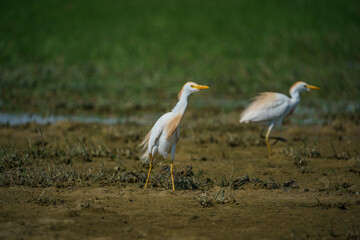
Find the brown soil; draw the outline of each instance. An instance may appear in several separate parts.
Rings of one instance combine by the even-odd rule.
[[[148,190],[142,189],[147,168],[139,163],[137,146],[150,127],[133,124],[103,125],[62,122],[50,125],[31,124],[12,127],[0,126],[1,146],[15,145],[19,153],[31,155],[29,149],[39,149],[47,153],[37,153],[35,159],[54,167],[70,166],[77,171],[93,175],[93,181],[83,178],[60,181],[45,186],[40,182],[17,182],[16,177],[0,188],[0,239],[7,239],[151,239],[360,239],[360,126],[349,120],[323,126],[298,126],[286,124],[282,129],[276,129],[273,134],[285,137],[288,143],[279,142],[273,148],[274,155],[268,159],[265,143],[259,138],[260,126],[238,126],[235,116],[219,118],[210,121],[190,113],[183,119],[181,137],[177,147],[175,165],[177,190],[172,192],[168,170],[169,160],[160,161],[155,167]],[[132,181],[111,179],[106,175],[99,175],[105,167],[112,175],[122,171],[136,177]],[[180,181],[193,181],[196,177],[197,181],[191,188]],[[2,169],[1,174],[10,173]]]

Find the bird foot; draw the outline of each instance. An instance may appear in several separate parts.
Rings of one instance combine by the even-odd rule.
[[[275,142],[271,144],[274,145],[279,141],[286,142],[287,142],[287,140],[283,138],[279,137],[274,137],[271,139],[275,139]]]

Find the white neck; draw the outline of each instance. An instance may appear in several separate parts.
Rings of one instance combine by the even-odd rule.
[[[187,100],[190,94],[190,93],[184,91],[181,95],[180,98],[178,102],[172,110],[172,112],[177,113],[184,114],[185,111],[187,107]]]
[[[294,99],[299,99],[300,101],[300,94],[298,90],[297,89],[293,89],[290,93],[291,98]]]
[[[293,108],[297,106],[297,105],[300,101],[300,94],[298,89],[296,88],[292,89],[291,89],[290,93],[292,105]]]

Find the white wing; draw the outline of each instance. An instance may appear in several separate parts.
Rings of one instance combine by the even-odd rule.
[[[152,150],[154,146],[156,146],[164,130],[164,126],[166,121],[170,116],[172,114],[168,113],[165,113],[167,114],[162,115],[156,122],[152,128],[144,139],[140,145],[141,147],[142,145],[145,151],[141,157],[141,158],[144,162],[148,161],[148,157]]]
[[[160,117],[156,122],[148,134],[140,145],[141,146],[147,147],[142,156],[141,159],[146,162],[148,159],[149,153],[153,153],[153,148],[156,147],[158,153],[165,157],[170,150],[170,147],[178,142],[180,135],[180,129],[179,124],[181,120],[182,115],[176,114],[172,112],[168,112]]]
[[[271,122],[281,120],[288,113],[290,106],[290,98],[285,95],[279,93],[265,92],[256,97],[252,103],[247,107],[240,117],[240,123],[257,122]]]
[[[152,149],[156,144],[157,142],[164,130],[165,126],[172,114],[173,113],[169,112],[161,116],[154,125],[152,129],[151,128],[151,132],[148,144],[148,151]]]

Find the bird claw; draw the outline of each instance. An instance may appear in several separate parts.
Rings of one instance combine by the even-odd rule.
[[[279,137],[274,137],[274,139],[276,139],[274,143],[271,145],[275,145],[278,141],[287,142],[287,140],[283,138]]]

